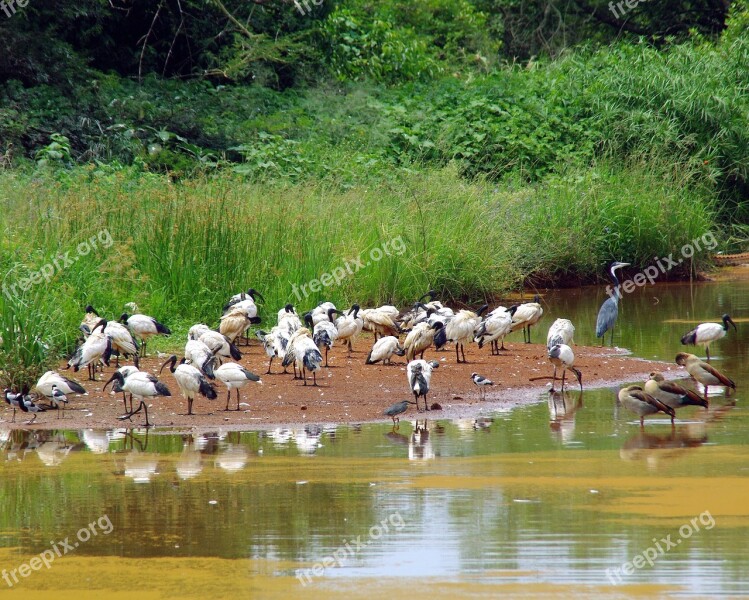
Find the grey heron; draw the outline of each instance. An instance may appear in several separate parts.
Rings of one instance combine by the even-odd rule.
[[[611,344],[614,345],[614,328],[618,315],[618,304],[621,297],[620,284],[615,273],[618,269],[629,266],[629,263],[617,262],[613,262],[609,270],[609,273],[614,285],[613,291],[610,296],[602,305],[598,314],[596,326],[596,338],[602,338],[602,346],[605,346],[605,333],[611,329]]]

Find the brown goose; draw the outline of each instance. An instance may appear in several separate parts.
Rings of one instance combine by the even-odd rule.
[[[708,386],[713,385],[721,385],[727,388],[727,395],[730,395],[730,389],[736,390],[736,385],[732,380],[721,373],[709,364],[701,360],[697,356],[687,353],[678,353],[675,359],[677,365],[684,366],[690,375],[704,386],[704,397],[707,401],[708,390]]]
[[[663,412],[670,416],[672,425],[674,420],[675,414],[674,409],[666,405],[649,394],[644,391],[642,387],[636,385],[632,385],[621,389],[618,394],[619,401],[629,410],[633,412],[639,416],[641,427],[644,427],[644,417],[647,415]]]
[[[652,372],[649,379],[645,382],[644,391],[662,402],[666,405],[674,409],[692,405],[708,408],[708,401],[699,396],[696,392],[685,388],[678,384],[672,381],[666,381],[661,372]]]

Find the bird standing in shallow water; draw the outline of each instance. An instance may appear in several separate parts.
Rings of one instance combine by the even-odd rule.
[[[687,389],[672,381],[666,381],[661,372],[651,372],[649,379],[645,382],[644,391],[662,402],[671,408],[675,409],[690,405],[701,406],[708,409],[708,401],[693,391]]]
[[[708,386],[713,385],[724,386],[728,388],[727,395],[730,395],[730,389],[736,390],[736,384],[730,379],[709,364],[700,360],[697,356],[687,353],[678,353],[675,359],[676,364],[685,367],[687,371],[693,378],[704,386],[704,397],[707,401],[708,390]]]
[[[728,330],[729,322],[737,332],[736,325],[728,314],[724,314],[722,318],[722,324],[712,322],[699,324],[696,328],[685,334],[681,339],[681,343],[685,345],[701,345],[705,347],[707,359],[708,363],[710,361],[709,344],[724,337]]]
[[[602,342],[601,346],[605,346],[605,333],[611,329],[611,345],[614,346],[614,329],[618,314],[618,304],[621,297],[620,284],[616,276],[616,271],[621,268],[629,266],[629,263],[615,262],[610,267],[609,273],[614,285],[613,291],[608,292],[611,296],[603,302],[598,314],[596,326],[596,338],[602,338]]]
[[[644,417],[659,412],[663,412],[670,416],[672,425],[673,425],[675,414],[674,409],[666,405],[649,394],[644,391],[642,387],[636,385],[632,385],[621,389],[618,394],[619,401],[629,410],[633,412],[639,416],[641,427],[644,427]]]
[[[385,410],[383,414],[392,418],[395,427],[396,421],[399,422],[399,416],[407,411],[409,404],[418,404],[413,401],[406,400],[394,404]]]
[[[470,375],[475,385],[478,386],[480,392],[480,396],[483,401],[485,399],[486,387],[493,386],[494,382],[474,372]]]

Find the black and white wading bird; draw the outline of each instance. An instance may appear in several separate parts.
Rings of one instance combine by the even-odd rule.
[[[525,303],[518,305],[512,317],[513,324],[512,329],[513,332],[522,328],[524,335],[524,341],[531,344],[531,327],[540,321],[543,315],[543,308],[540,303],[540,296],[535,294],[533,302]]]
[[[209,382],[201,371],[195,367],[186,363],[186,359],[182,358],[179,365],[177,362],[177,356],[173,355],[161,365],[160,374],[168,364],[182,395],[186,398],[188,405],[187,415],[193,415],[192,408],[195,397],[199,394],[210,400],[214,400],[218,397],[214,385]]]
[[[116,381],[123,392],[127,392],[131,394],[131,403],[133,398],[139,401],[138,408],[120,417],[119,420],[129,419],[134,415],[144,409],[146,420],[145,427],[150,426],[145,398],[152,398],[160,396],[171,396],[171,392],[166,385],[151,374],[141,371],[135,371],[126,376],[120,371],[115,371],[111,377],[105,384],[102,389],[103,392],[109,384]]]
[[[47,411],[46,409],[39,405],[34,402],[34,398],[31,394],[24,393],[19,403],[19,407],[23,412],[32,413],[33,415],[32,419],[26,422],[26,424],[31,424],[36,420],[38,413]]]
[[[101,319],[93,329],[88,337],[83,344],[78,347],[68,362],[68,368],[72,367],[74,372],[77,372],[80,368],[84,366],[88,367],[89,380],[95,380],[95,365],[99,360],[103,361],[106,366],[109,366],[109,361],[112,351],[112,345],[111,338],[103,332],[107,324],[107,320]]]
[[[58,410],[58,418],[60,418],[60,408],[62,408],[62,418],[64,418],[64,408],[65,404],[68,404],[68,400],[66,396],[57,386],[53,384],[52,387],[52,393],[50,397],[50,407]]]
[[[405,356],[407,361],[413,361],[418,354],[423,360],[424,352],[433,344],[436,333],[444,328],[444,324],[439,321],[430,325],[428,322],[424,321],[415,325],[406,337],[403,346],[406,352]]]
[[[170,329],[152,317],[141,314],[134,314],[130,315],[123,313],[120,317],[120,323],[126,324],[133,334],[141,339],[141,356],[146,357],[146,350],[147,340],[151,337],[158,335],[171,335]]]
[[[574,343],[574,336],[575,328],[570,320],[562,318],[558,318],[552,324],[549,329],[547,336],[547,349],[551,349],[554,345],[561,344],[565,344],[571,347]]]
[[[262,383],[260,377],[236,363],[225,363],[215,370],[215,377],[227,386],[227,402],[225,411],[229,411],[229,403],[232,389],[236,389],[236,396],[237,402],[236,411],[240,411],[240,398],[239,389],[247,384],[251,381],[255,382]]]
[[[475,339],[480,350],[486,342],[490,342],[491,355],[499,355],[499,350],[505,350],[504,343],[505,336],[511,333],[513,325],[512,319],[517,309],[517,305],[508,309],[503,306],[499,306],[489,313],[476,329]],[[497,340],[501,340],[501,348],[497,345]]]
[[[553,392],[558,367],[562,369],[562,376],[561,391],[564,392],[565,374],[568,369],[576,376],[582,392],[582,375],[579,369],[574,366],[575,357],[571,347],[565,344],[555,344],[548,352],[548,356],[554,367],[554,371],[552,385],[550,391]]]
[[[709,346],[712,342],[724,337],[728,331],[729,324],[733,326],[735,331],[737,331],[736,325],[728,314],[722,315],[722,323],[709,322],[700,324],[694,329],[685,334],[681,339],[682,345],[700,345],[705,347],[707,360],[709,363],[710,359]]]
[[[457,363],[466,362],[465,353],[465,345],[474,341],[476,331],[479,327],[481,323],[481,316],[487,309],[489,305],[484,305],[475,312],[468,310],[460,310],[452,317],[447,319],[444,327],[439,330],[435,335],[434,343],[438,350],[448,341],[455,342],[456,358]]]
[[[614,346],[614,329],[618,315],[618,305],[621,298],[620,283],[616,276],[616,271],[624,267],[629,266],[629,263],[619,262],[615,262],[610,266],[609,273],[614,286],[613,290],[609,293],[610,297],[603,302],[598,314],[596,326],[596,338],[602,338],[602,342],[601,346],[605,346],[605,333],[611,329],[611,345]]]
[[[477,373],[472,373],[471,378],[476,386],[478,386],[480,392],[480,396],[483,401],[485,398],[486,392],[486,388],[494,385],[493,381],[490,380],[482,376]]]
[[[23,393],[13,393],[10,389],[6,388],[4,391],[5,402],[13,408],[13,414],[11,422],[15,422],[16,410],[20,408],[20,405],[23,400]]]
[[[401,346],[397,337],[393,336],[384,336],[375,342],[364,364],[374,364],[381,362],[384,364],[392,364],[391,360],[393,355],[400,356],[405,356],[405,349]]]
[[[419,359],[408,362],[407,368],[407,377],[410,388],[414,395],[418,410],[418,398],[423,396],[425,404],[425,410],[430,410],[427,399],[427,395],[429,391],[432,371],[440,366],[436,361],[426,361]]]

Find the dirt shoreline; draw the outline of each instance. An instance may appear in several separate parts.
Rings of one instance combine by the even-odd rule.
[[[149,419],[155,426],[173,429],[220,428],[230,430],[324,423],[336,424],[389,421],[383,414],[384,409],[401,400],[411,399],[405,373],[405,360],[400,358],[391,366],[363,364],[373,340],[368,334],[355,341],[353,357],[348,358],[346,347],[337,346],[330,353],[330,369],[322,368],[318,375],[318,387],[292,380],[292,374],[283,374],[278,360],[274,360],[273,374],[266,374],[268,360],[262,348],[253,340],[249,348],[242,346],[242,365],[262,377],[262,384],[250,383],[240,391],[242,410],[225,412],[226,388],[217,383],[219,398],[213,402],[199,396],[193,405],[194,415],[186,415],[186,402],[167,367],[160,377],[172,393],[172,397],[159,397],[149,401]],[[550,380],[530,382],[531,377],[551,376],[553,369],[547,359],[545,346],[540,344],[509,343],[500,356],[491,356],[487,347],[480,350],[473,344],[467,351],[468,364],[456,364],[454,350],[427,351],[425,359],[439,361],[440,367],[433,373],[429,404],[438,403],[443,409],[419,413],[411,406],[403,418],[470,418],[496,410],[535,401],[549,388]],[[124,421],[118,419],[124,412],[121,394],[100,391],[114,369],[106,367],[96,382],[88,381],[85,369],[76,374],[61,369],[66,365],[60,364],[60,373],[78,381],[87,389],[87,395],[72,396],[63,416],[55,411],[40,413],[34,423],[27,425],[28,415],[18,410],[15,423],[11,422],[12,409],[6,405],[1,422],[3,428],[34,429],[104,429],[120,427],[139,427],[145,422],[142,413]],[[676,365],[639,359],[620,349],[575,346],[576,366],[582,370],[584,389],[614,386],[623,382],[642,380],[653,370],[677,370]],[[474,371],[493,380],[496,386],[487,389],[486,399],[482,400],[470,376]],[[167,355],[142,359],[141,369],[156,374]],[[236,406],[234,391],[231,402]]]

